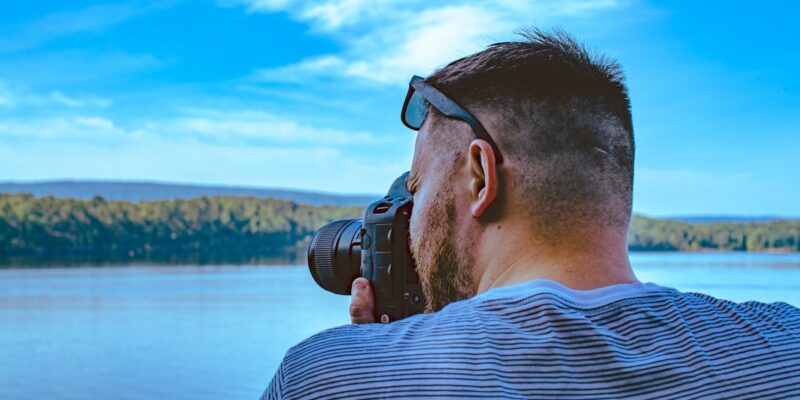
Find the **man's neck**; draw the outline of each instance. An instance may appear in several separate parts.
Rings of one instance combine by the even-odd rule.
[[[484,244],[478,251],[475,258],[477,268],[473,277],[477,283],[477,293],[481,293],[495,287],[507,286],[537,279],[552,280],[572,289],[583,290],[593,289],[610,285],[638,282],[630,266],[627,250],[626,236],[627,230],[623,228],[595,227],[584,227],[572,230],[560,241],[545,243],[537,240],[522,227],[509,226],[505,223],[500,236],[495,229],[487,229],[494,234],[487,234],[480,242]]]

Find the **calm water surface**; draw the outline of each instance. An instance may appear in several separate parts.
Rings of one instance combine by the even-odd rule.
[[[350,322],[347,313],[349,298],[330,294],[317,287],[303,266],[230,266],[176,267],[130,266],[107,268],[0,269],[0,399],[222,399],[255,399],[261,394],[288,348],[317,331]],[[733,300],[785,301],[800,308],[800,254],[712,254],[650,253],[631,255],[638,279]]]

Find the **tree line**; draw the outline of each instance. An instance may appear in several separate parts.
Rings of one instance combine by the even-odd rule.
[[[185,200],[144,201],[140,202],[108,201],[98,196],[90,200],[78,200],[70,198],[36,197],[26,194],[0,194],[0,255],[85,254],[151,254],[223,252],[227,253],[292,254],[304,250],[315,230],[332,220],[355,217],[361,213],[361,207],[313,206],[294,203],[289,201],[248,197],[203,197]]]
[[[641,251],[746,251],[769,252],[800,252],[800,220],[782,220],[765,222],[693,224],[668,220],[659,220],[637,216],[633,217],[628,235],[629,249]]]
[[[359,217],[362,207],[312,206],[282,200],[247,197],[200,197],[195,199],[132,202],[124,201],[108,201],[99,196],[89,200],[34,196],[26,194],[0,194],[0,256],[53,255],[78,255],[205,254],[243,254],[295,255],[304,253],[313,233],[324,224],[337,219]],[[634,216],[628,236],[630,249],[640,251],[800,251],[800,220],[759,223],[734,223],[694,224]]]

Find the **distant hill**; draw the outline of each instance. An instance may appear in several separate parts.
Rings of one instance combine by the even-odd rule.
[[[171,258],[189,254],[205,257],[217,257],[215,262],[277,256],[303,260],[314,232],[328,222],[344,218],[357,218],[363,211],[363,206],[317,206],[276,199],[262,199],[254,197],[216,196],[131,202],[106,200],[100,197],[84,200],[62,197],[36,197],[30,194],[0,194],[0,269],[11,257],[32,256],[90,256],[98,259],[104,254],[114,259],[147,256]],[[725,251],[800,252],[800,220],[757,223],[734,223],[696,224],[648,218],[634,215],[628,234],[629,249],[636,251]]]
[[[797,220],[799,218],[794,218],[774,216],[742,216],[720,215],[712,216],[683,216],[661,217],[659,219],[696,224],[709,224],[732,223],[763,223],[777,221]]]
[[[637,251],[748,251],[771,252],[800,252],[800,219],[757,222],[751,219],[741,220],[736,222],[690,223],[671,220],[654,219],[636,215],[632,219],[628,237],[629,249]]]
[[[198,185],[146,182],[106,181],[66,181],[16,182],[0,182],[0,193],[29,193],[38,197],[50,195],[61,198],[65,197],[86,200],[98,195],[108,200],[135,201],[185,199],[207,196],[230,196],[241,197],[272,198],[310,205],[365,206],[382,196],[379,195],[348,195],[283,189],[234,186]]]

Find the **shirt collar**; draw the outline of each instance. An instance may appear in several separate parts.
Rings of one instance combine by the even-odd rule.
[[[521,298],[540,293],[549,293],[557,295],[579,305],[590,306],[597,306],[630,297],[640,297],[653,292],[673,289],[650,283],[639,282],[626,284],[616,284],[589,290],[577,290],[566,287],[559,283],[551,280],[537,279],[517,284],[493,288],[472,298],[478,301],[496,299]]]

